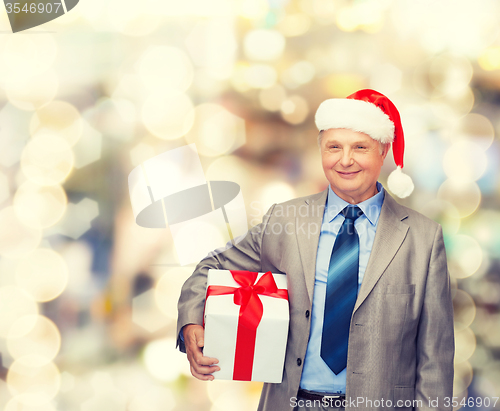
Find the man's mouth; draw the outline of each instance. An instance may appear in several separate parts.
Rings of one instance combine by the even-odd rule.
[[[343,176],[349,176],[354,175],[360,172],[360,170],[353,172],[346,172],[340,171],[336,171],[337,173]]]

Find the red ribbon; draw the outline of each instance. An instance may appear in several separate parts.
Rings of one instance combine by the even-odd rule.
[[[234,294],[234,304],[240,305],[233,376],[233,380],[250,381],[251,379],[253,366],[256,336],[256,332],[263,315],[263,305],[259,295],[264,295],[288,300],[288,291],[285,289],[278,289],[272,274],[268,271],[255,283],[258,273],[247,271],[230,271],[234,280],[242,287],[213,286],[209,286],[207,290],[207,298],[210,296]]]

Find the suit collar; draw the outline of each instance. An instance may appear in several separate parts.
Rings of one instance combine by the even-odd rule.
[[[309,205],[314,205],[325,206],[328,192],[328,188],[323,191],[312,195],[305,198],[305,203]]]
[[[354,309],[354,313],[367,297],[383,274],[390,263],[401,246],[407,234],[409,227],[404,220],[408,217],[405,207],[400,205],[386,192],[374,241],[365,273]]]
[[[296,235],[307,291],[310,301],[312,301],[314,287],[316,268],[316,259],[320,232],[328,193],[328,189],[306,198],[305,202],[308,206],[307,213],[300,215],[296,218]]]

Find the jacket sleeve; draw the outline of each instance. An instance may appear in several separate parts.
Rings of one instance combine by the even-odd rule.
[[[267,226],[274,207],[274,204],[263,218],[263,221],[249,230],[245,235],[235,240],[235,244],[228,243],[223,251],[219,249],[211,253],[197,265],[192,275],[187,279],[182,288],[178,304],[177,337],[177,346],[181,352],[186,352],[184,342],[180,337],[180,333],[183,327],[188,324],[194,324],[203,325],[203,319],[206,289],[208,269],[216,269],[261,271],[261,247]]]
[[[417,362],[415,396],[416,404],[423,404],[423,408],[417,407],[417,410],[431,410],[452,411],[451,401],[453,394],[453,388],[454,368],[453,364],[454,354],[454,341],[453,310],[450,286],[450,281],[441,225],[437,227],[435,235],[429,264],[423,304],[417,335]],[[435,401],[432,405],[438,405],[429,408],[429,399]]]

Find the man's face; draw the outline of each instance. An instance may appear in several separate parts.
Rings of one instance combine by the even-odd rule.
[[[347,129],[328,129],[323,132],[320,146],[324,173],[330,184],[332,189],[339,197],[352,204],[357,204],[368,199],[377,193],[376,184],[384,160],[387,154],[389,146],[385,145],[382,152],[380,143],[364,133],[357,132]]]

